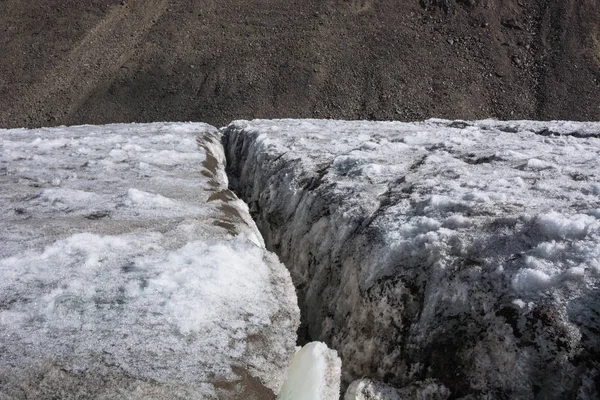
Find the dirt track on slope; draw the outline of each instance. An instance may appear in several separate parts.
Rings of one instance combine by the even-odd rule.
[[[431,117],[465,118],[514,118],[600,120],[600,0],[302,0],[285,2],[270,0],[152,0],[102,1],[0,0],[0,127],[32,127],[68,124],[172,120],[195,120],[221,125],[233,119],[261,117],[298,117],[415,120]]]

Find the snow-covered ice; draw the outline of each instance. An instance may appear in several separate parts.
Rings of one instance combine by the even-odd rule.
[[[453,398],[597,398],[600,394],[600,167],[600,123],[509,121],[451,121],[435,119],[420,123],[323,121],[319,120],[235,121],[223,130],[230,178],[239,196],[247,202],[269,249],[276,251],[291,271],[301,305],[303,330],[309,340],[321,340],[337,350],[343,361],[343,384],[365,376],[399,387],[432,379],[449,389]]]
[[[269,399],[278,393],[294,351],[299,318],[294,289],[288,271],[266,248],[245,204],[229,191],[224,166],[224,155],[218,131],[207,124],[157,124],[90,126],[29,130],[0,130],[0,353],[0,399],[49,398],[129,398],[133,399],[218,398]]]
[[[434,381],[430,380],[416,382],[401,389],[397,389],[388,385],[369,379],[360,379],[351,383],[344,396],[344,400],[441,400],[445,400],[449,398],[450,394],[449,390],[445,387]]]

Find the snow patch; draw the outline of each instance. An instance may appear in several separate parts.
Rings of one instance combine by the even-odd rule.
[[[549,275],[542,271],[528,268],[524,268],[519,270],[515,275],[512,280],[513,288],[520,292],[523,291],[535,291],[544,290],[550,287],[552,283],[552,279]]]
[[[551,212],[547,214],[541,215],[536,219],[541,232],[543,234],[550,238],[559,239],[583,239],[588,233],[589,229],[593,224],[597,225],[598,221],[594,218],[584,214],[580,214],[566,217],[556,212]]]
[[[127,193],[131,205],[143,207],[173,208],[179,205],[173,200],[160,195],[146,192],[134,188],[130,188]]]

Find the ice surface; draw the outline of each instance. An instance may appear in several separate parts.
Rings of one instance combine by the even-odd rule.
[[[383,383],[367,379],[360,379],[353,382],[348,388],[344,396],[344,400],[434,400],[445,400],[450,397],[450,393],[448,389],[433,380],[429,380],[416,382],[401,389],[397,389]]]
[[[341,362],[335,351],[328,348],[326,344],[319,342],[312,342],[307,344],[297,351],[293,358],[288,371],[286,379],[277,400],[339,400],[340,396],[340,384]]]
[[[305,339],[320,340],[338,350],[343,362],[344,384],[366,376],[401,388],[412,382],[431,378],[448,387],[454,398],[469,396],[493,398],[598,398],[600,366],[600,212],[600,123],[510,121],[461,121],[429,120],[422,123],[320,121],[316,120],[235,121],[224,130],[230,180],[242,198],[247,201],[269,249],[276,251],[291,271],[300,298]]]
[[[224,155],[217,130],[205,124],[158,124],[91,126],[30,130],[0,130],[0,298],[0,399],[49,398],[141,398],[264,399],[273,398],[281,386],[295,347],[298,314],[296,299],[289,273],[273,254],[268,253],[245,204],[229,191],[224,168]]]

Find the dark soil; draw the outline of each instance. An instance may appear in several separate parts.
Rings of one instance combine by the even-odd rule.
[[[600,0],[202,0],[29,0],[0,0],[0,127],[34,127],[67,124],[195,120],[220,125],[239,118],[310,117],[324,118],[418,120],[430,117],[464,118],[600,120]]]

